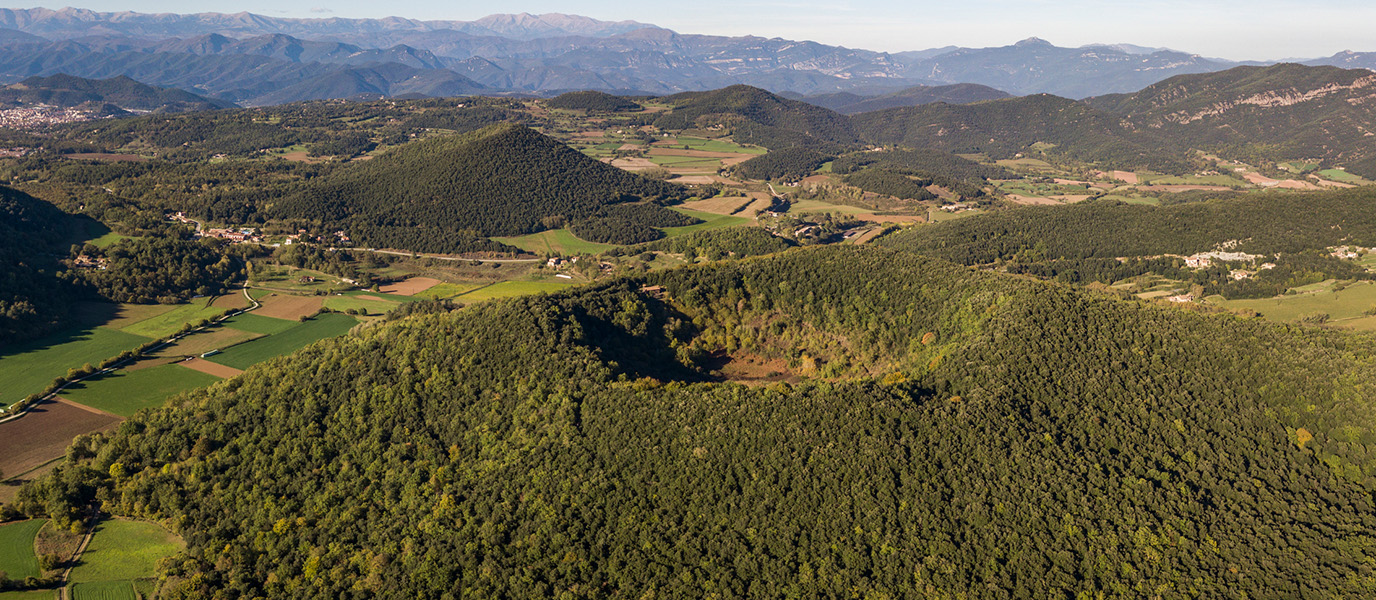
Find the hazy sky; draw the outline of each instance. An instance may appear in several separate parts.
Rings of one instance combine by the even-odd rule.
[[[861,0],[696,0],[631,2],[604,0],[560,1],[541,0],[380,2],[375,0],[255,0],[236,2],[191,0],[90,0],[74,5],[99,11],[178,12],[251,12],[274,16],[311,17],[398,17],[471,20],[493,13],[556,12],[586,15],[605,20],[637,20],[689,33],[778,37],[884,51],[916,50],[949,45],[976,47],[1005,45],[1035,35],[1061,46],[1077,46],[1096,42],[1163,46],[1204,55],[1241,60],[1328,56],[1342,50],[1376,51],[1376,5],[1372,0],[1145,0],[947,0],[939,1]]]

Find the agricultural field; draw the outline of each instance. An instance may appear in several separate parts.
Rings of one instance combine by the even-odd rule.
[[[380,291],[387,294],[394,294],[406,296],[414,296],[432,287],[441,283],[440,280],[427,277],[409,277],[403,281],[386,285],[379,288]]]
[[[654,147],[689,149],[705,152],[734,153],[758,155],[767,153],[766,148],[740,145],[726,139],[709,139],[685,136],[655,142]]]
[[[467,303],[503,298],[558,291],[576,284],[558,280],[545,280],[543,281],[506,281],[483,287],[455,298],[456,300]]]
[[[687,209],[722,215],[732,215],[741,211],[756,199],[748,196],[724,196],[686,202],[680,206]]]
[[[663,228],[666,237],[675,237],[692,233],[703,230],[742,225],[753,223],[753,219],[737,216],[715,214],[678,207],[671,207],[672,210],[700,219],[704,223],[680,227]]]
[[[76,583],[71,586],[71,596],[73,600],[140,600],[136,592],[133,581],[126,580],[124,581],[111,581]]]
[[[182,540],[161,526],[153,523],[120,519],[103,520],[97,525],[93,536],[78,565],[71,572],[70,581],[74,583],[73,598],[81,598],[83,593],[92,598],[137,598],[134,581],[154,577],[158,561],[181,551],[186,545]]]
[[[981,209],[975,209],[959,211],[950,211],[935,209],[927,211],[927,222],[932,223],[937,223],[955,220],[984,213],[985,211]]]
[[[41,576],[37,558],[34,553],[34,539],[38,531],[46,521],[42,519],[29,520],[0,525],[0,571],[12,579]]]
[[[46,401],[34,407],[22,417],[0,424],[0,469],[6,477],[16,477],[35,469],[54,459],[62,457],[73,438],[79,435],[114,427],[121,419],[113,415],[98,412],[84,406],[60,399]]]
[[[177,305],[171,310],[160,313],[153,317],[119,328],[123,332],[155,339],[165,337],[179,331],[184,324],[197,322],[203,319],[212,319],[232,310],[247,307],[247,300],[238,291],[222,296],[196,299],[186,304]]]
[[[258,315],[253,312],[238,315],[223,322],[221,326],[243,331],[265,335],[270,335],[282,332],[297,326],[298,322]]]
[[[347,332],[359,322],[354,317],[336,313],[329,313],[320,315],[284,331],[232,347],[219,354],[206,358],[211,362],[243,370],[253,365],[275,357],[288,354],[322,339],[339,336]]]
[[[556,229],[527,235],[510,237],[494,237],[493,240],[510,245],[532,253],[548,255],[593,254],[604,252],[615,245],[588,241],[578,238],[567,229]]]
[[[16,591],[0,592],[0,600],[53,600],[58,597],[56,590],[29,590],[27,591]]]
[[[1358,184],[1367,182],[1362,177],[1349,173],[1342,169],[1326,169],[1318,172],[1317,174],[1324,178],[1341,183],[1345,183]]]
[[[470,283],[466,284],[442,283],[417,294],[419,297],[433,300],[440,299],[451,298],[474,290],[483,286],[480,284],[474,284]]]
[[[77,383],[63,390],[62,396],[71,401],[119,416],[128,417],[145,408],[161,406],[169,397],[185,391],[210,386],[222,379],[172,363],[149,368],[135,370],[123,369]]]
[[[1326,314],[1330,324],[1342,327],[1369,328],[1367,312],[1376,308],[1376,282],[1359,281],[1345,286],[1336,285],[1332,280],[1296,289],[1299,293],[1263,299],[1228,300],[1212,297],[1210,303],[1232,310],[1252,310],[1269,320],[1285,322],[1296,322],[1307,316]]]
[[[264,334],[245,331],[221,325],[214,325],[204,331],[196,332],[154,352],[151,356],[160,357],[177,357],[196,356],[214,350],[225,348],[260,337]]]
[[[366,314],[373,315],[385,314],[398,306],[400,301],[388,300],[376,295],[364,294],[347,294],[327,297],[324,306],[329,309],[337,311],[360,310],[366,311]]]
[[[89,364],[97,364],[126,350],[132,350],[147,342],[150,338],[102,327],[76,329],[8,349],[0,357],[0,404],[9,405],[31,394],[40,392],[56,378],[64,376],[70,369]]]
[[[325,297],[317,296],[302,296],[278,294],[273,293],[258,300],[263,305],[252,313],[264,317],[270,317],[293,321],[316,314],[323,306]]]
[[[835,204],[818,200],[799,200],[791,203],[788,213],[793,214],[818,213],[836,213],[848,215],[854,215],[869,214],[873,212],[872,210],[849,205]]]

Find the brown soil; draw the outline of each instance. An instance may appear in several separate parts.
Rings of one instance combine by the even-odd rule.
[[[747,353],[727,354],[723,351],[714,354],[712,358],[715,362],[713,370],[718,371],[723,379],[754,387],[776,382],[796,383],[802,381],[801,377],[789,371],[786,362],[781,359],[768,359]]]
[[[54,459],[64,456],[66,449],[75,437],[82,434],[113,428],[122,418],[59,398],[41,403],[19,419],[0,424],[0,471],[10,476],[18,475]]]
[[[213,307],[227,310],[230,309],[240,309],[249,307],[249,300],[242,292],[237,291],[212,298],[208,305]]]
[[[1277,185],[1279,181],[1262,175],[1258,173],[1248,172],[1243,174],[1244,179],[1253,184],[1265,186],[1272,186]]]
[[[395,283],[380,287],[380,290],[385,293],[411,296],[429,289],[441,283],[438,279],[426,277],[411,277],[401,282]]]
[[[230,378],[239,375],[242,371],[238,369],[214,363],[198,358],[194,358],[180,363],[183,367],[222,378]]]
[[[302,317],[316,314],[323,305],[324,298],[317,296],[301,296],[271,295],[260,300],[263,306],[253,313],[258,315],[296,321]]]
[[[743,196],[734,196],[732,197],[719,197],[696,201],[686,202],[682,205],[684,208],[717,214],[727,215],[731,215],[753,200],[749,197]]]
[[[1058,205],[1062,203],[1050,198],[1034,197],[1023,196],[1015,194],[1010,194],[1006,197],[1012,202],[1023,205]]]
[[[1119,171],[1114,171],[1109,175],[1113,178],[1124,182],[1128,184],[1136,184],[1140,182],[1135,172]]]
[[[648,159],[635,157],[623,158],[613,160],[608,163],[614,166],[629,171],[635,171],[655,168],[659,166]]]

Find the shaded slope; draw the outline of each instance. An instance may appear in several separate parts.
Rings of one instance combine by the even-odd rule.
[[[149,86],[124,76],[101,80],[88,79],[62,74],[47,77],[30,77],[19,83],[0,88],[0,103],[13,104],[46,104],[63,107],[73,107],[86,103],[110,103],[125,109],[164,112],[180,112],[210,110],[235,107],[231,102],[203,97],[182,90]]]
[[[916,106],[940,102],[951,104],[967,104],[977,102],[1002,99],[1012,97],[1007,92],[979,84],[954,84],[942,86],[917,86],[900,91],[875,97],[861,99],[854,102],[827,107],[847,115],[908,106]]]
[[[903,145],[916,148],[933,148],[954,153],[986,153],[995,158],[1012,158],[1015,154],[1039,152],[1128,169],[1145,167],[1174,172],[1184,170],[1183,152],[1156,136],[1124,125],[1119,117],[1078,102],[1050,95],[1035,95],[968,105],[933,104],[864,113],[852,117],[856,130],[873,143]]]
[[[61,268],[57,253],[67,250],[62,245],[71,229],[71,217],[50,204],[8,187],[0,187],[0,348],[14,342],[36,338],[53,329],[65,314],[76,292],[66,283],[56,277]]]

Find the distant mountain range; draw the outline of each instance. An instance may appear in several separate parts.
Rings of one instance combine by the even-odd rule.
[[[160,14],[104,13],[72,8],[54,9],[0,9],[0,83],[62,73],[91,78],[126,76],[150,85],[178,88],[250,106],[326,98],[522,93],[548,95],[575,90],[661,95],[741,84],[806,96],[846,112],[922,102],[922,98],[880,97],[920,86],[975,84],[1015,95],[1047,93],[1076,98],[1135,91],[1175,75],[1216,72],[1239,64],[1171,50],[1120,44],[1101,44],[1067,49],[1036,38],[997,48],[944,48],[887,53],[776,38],[691,35],[633,21],[608,22],[574,15],[494,15],[474,21],[424,21],[409,19],[287,19],[243,13]],[[1376,53],[1348,52],[1307,63],[1376,69]],[[857,104],[874,97],[874,105]]]
[[[21,82],[0,88],[0,106],[42,104],[60,107],[76,107],[98,105],[111,105],[127,111],[180,112],[231,108],[233,104],[226,101],[209,99],[177,89],[155,88],[122,76],[104,80],[93,80],[64,75],[56,75],[49,77],[32,77]]]

